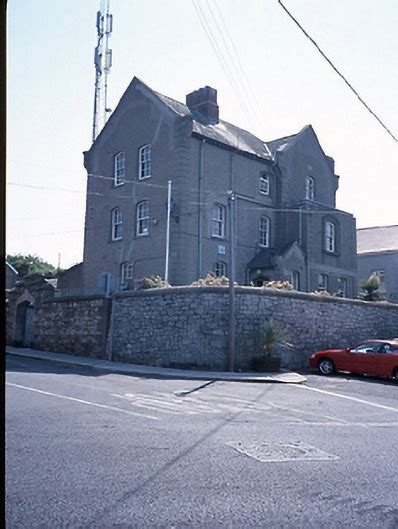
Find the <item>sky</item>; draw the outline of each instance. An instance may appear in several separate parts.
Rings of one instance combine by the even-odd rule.
[[[183,102],[187,93],[207,84],[217,89],[221,118],[250,131],[265,141],[296,133],[308,124],[312,124],[324,151],[335,159],[335,169],[340,178],[340,187],[337,193],[337,207],[355,215],[358,227],[398,224],[398,145],[364,107],[290,19],[276,0],[110,0],[114,28],[109,42],[113,52],[113,65],[109,80],[109,105],[113,110],[133,77],[137,76],[155,90]],[[66,268],[82,260],[85,207],[86,172],[83,166],[83,154],[91,145],[95,72],[93,60],[96,43],[96,14],[101,0],[9,0],[7,36],[7,228],[6,237],[7,253],[35,254],[54,265]],[[398,2],[394,0],[335,0],[331,2],[316,0],[283,0],[286,6],[392,132],[398,138]],[[210,40],[197,11],[206,19],[214,40]],[[215,49],[225,57],[221,64]]]

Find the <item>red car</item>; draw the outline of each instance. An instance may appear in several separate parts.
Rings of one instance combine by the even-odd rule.
[[[327,350],[314,353],[310,358],[310,364],[312,368],[318,368],[320,375],[329,375],[337,371],[351,372],[357,374],[365,374],[389,378],[393,378],[398,382],[398,342],[395,338],[394,340],[370,340],[362,343],[353,348]]]

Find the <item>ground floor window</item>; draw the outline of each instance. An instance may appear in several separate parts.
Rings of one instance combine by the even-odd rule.
[[[347,279],[343,277],[339,277],[338,280],[338,296],[341,297],[347,297]]]
[[[128,281],[133,279],[133,263],[129,262],[123,262],[120,266],[120,287],[121,289],[125,289],[128,285]]]
[[[295,271],[294,270],[291,274],[291,278],[290,281],[294,289],[294,290],[299,291],[300,289],[300,276],[299,272]]]
[[[221,277],[226,275],[226,264],[222,261],[217,261],[214,266],[214,273],[216,277]]]
[[[318,275],[318,290],[328,290],[329,282],[328,278],[329,279],[327,274],[324,274],[322,273]]]

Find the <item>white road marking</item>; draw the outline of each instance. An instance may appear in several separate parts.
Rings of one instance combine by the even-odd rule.
[[[116,411],[130,415],[138,417],[151,419],[155,420],[159,420],[159,418],[154,416],[137,413],[130,411],[111,406],[95,403],[88,401],[76,398],[44,391],[38,389],[7,382],[6,385],[18,388],[23,389],[42,394],[56,397],[68,400],[73,401],[92,406],[111,410]]]
[[[333,396],[371,406],[377,408],[395,412],[398,413],[398,408],[396,408],[384,405],[369,401],[350,396],[325,390],[320,389],[302,385],[293,384],[289,384],[290,386],[311,391]]]

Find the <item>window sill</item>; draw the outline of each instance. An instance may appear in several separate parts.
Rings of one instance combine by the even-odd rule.
[[[147,179],[151,178],[152,175],[148,175],[150,176],[138,177],[138,181],[146,180]]]
[[[126,182],[115,183],[114,181],[113,186],[113,188],[119,187],[124,185],[125,183]]]

